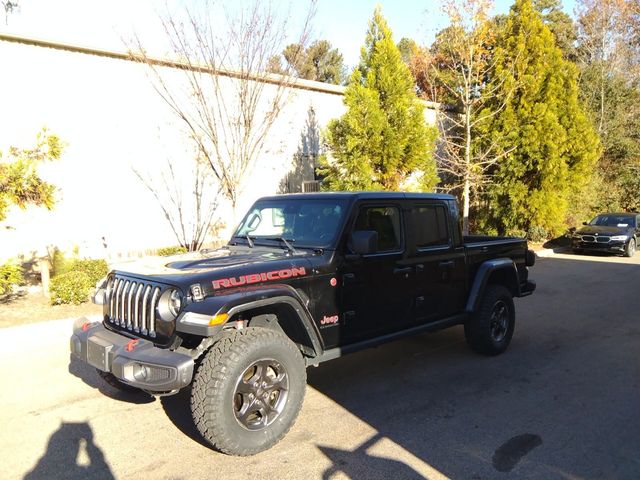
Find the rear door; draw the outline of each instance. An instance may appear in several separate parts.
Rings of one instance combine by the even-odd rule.
[[[350,232],[362,230],[375,230],[378,234],[378,251],[374,254],[359,256],[351,255],[347,248],[344,264],[341,270],[343,301],[342,322],[345,342],[350,343],[401,329],[411,322],[411,298],[410,287],[413,277],[411,268],[405,264],[406,241],[404,227],[405,221],[401,201],[360,204],[350,227]]]
[[[445,201],[430,200],[412,202],[409,214],[409,243],[407,263],[415,273],[415,280],[412,284],[412,324],[420,324],[441,319],[463,311],[466,288],[466,279],[465,256],[458,229],[458,225],[453,221],[449,211],[449,203]]]

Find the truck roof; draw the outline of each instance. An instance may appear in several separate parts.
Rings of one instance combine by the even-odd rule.
[[[262,197],[258,200],[275,200],[283,198],[326,199],[348,199],[352,200],[359,199],[369,200],[384,199],[414,199],[418,200],[422,199],[441,200],[455,200],[454,196],[448,194],[426,193],[400,192],[378,191],[361,191],[359,192],[325,192],[305,193],[283,194],[279,195]]]

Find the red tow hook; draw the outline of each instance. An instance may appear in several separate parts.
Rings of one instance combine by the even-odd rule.
[[[126,344],[125,349],[128,352],[130,352],[134,350],[136,345],[140,342],[139,341],[138,339],[133,339],[135,340],[131,340]]]

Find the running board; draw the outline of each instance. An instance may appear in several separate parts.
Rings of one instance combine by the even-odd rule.
[[[318,366],[320,363],[338,358],[345,355],[393,341],[403,338],[420,334],[439,330],[463,323],[467,320],[469,314],[464,313],[443,319],[396,332],[377,337],[342,347],[338,347],[326,350],[315,358],[306,358],[307,366]]]

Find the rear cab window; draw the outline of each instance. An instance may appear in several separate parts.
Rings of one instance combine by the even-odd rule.
[[[433,249],[446,249],[450,247],[451,243],[451,238],[447,210],[445,204],[435,203],[427,204],[414,204],[411,210],[413,225],[413,236],[414,246],[417,251],[423,251]]]

